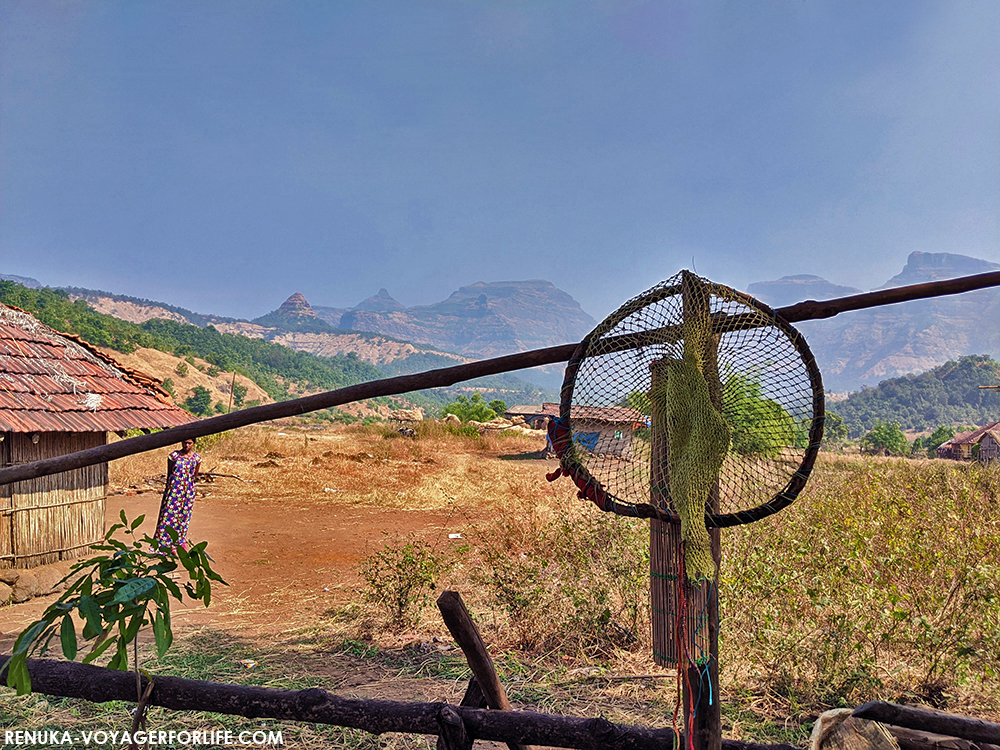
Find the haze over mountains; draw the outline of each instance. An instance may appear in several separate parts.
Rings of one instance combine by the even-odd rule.
[[[827,392],[853,391],[864,385],[874,385],[885,379],[928,370],[967,354],[997,354],[1000,350],[1000,329],[995,325],[1000,311],[1000,289],[992,288],[961,294],[903,303],[841,314],[833,319],[801,322],[797,325],[811,346],[822,372]],[[896,287],[1000,270],[1000,264],[955,254],[912,252],[902,272],[875,288]],[[860,292],[832,285],[818,277],[787,277],[778,281],[750,285],[749,291],[776,308],[807,299],[822,299]]]
[[[136,323],[153,318],[166,318],[269,340],[297,350],[328,356],[353,353],[364,360],[400,374],[580,340],[597,324],[569,294],[542,280],[470,283],[442,301],[428,306],[404,307],[383,288],[351,309],[312,305],[299,293],[292,294],[279,308],[251,322],[198,314],[164,304],[88,290],[69,290],[98,310]],[[1000,332],[994,324],[1000,309],[1000,289],[985,290],[846,313],[835,318],[798,324],[817,357],[828,393],[850,391],[888,378],[927,370],[967,354],[1000,354]],[[913,252],[899,274],[872,288],[886,288],[1000,270],[1000,264],[955,254]],[[864,290],[837,285],[815,275],[798,275],[750,284],[748,292],[775,308],[810,299],[822,300],[856,294]],[[553,391],[561,381],[561,368],[555,366],[543,374],[524,372],[519,375]],[[14,280],[31,285],[39,282],[20,277]]]

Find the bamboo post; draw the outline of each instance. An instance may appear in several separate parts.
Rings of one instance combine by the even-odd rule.
[[[498,678],[493,661],[478,630],[458,592],[445,590],[437,600],[437,604],[449,631],[461,648],[484,696],[490,709],[510,711],[512,707],[504,689]],[[507,742],[509,750],[530,750],[530,746],[524,745],[514,742]]]
[[[669,583],[669,575],[675,576],[678,601],[683,593],[683,602],[677,601],[676,640],[680,647],[675,655],[682,680],[684,723],[688,746],[694,750],[721,750],[721,707],[719,701],[718,656],[718,637],[719,617],[717,580],[691,582],[682,572],[679,558],[684,555],[679,526],[674,530],[665,530],[659,540],[664,549],[658,552],[651,548],[651,563],[655,556],[661,567],[671,553],[676,559],[676,568],[658,571],[664,583]],[[685,326],[699,320],[708,321],[711,315],[708,294],[697,278],[685,272],[681,288]],[[719,333],[709,337],[701,354],[703,372],[713,406],[721,410],[722,396],[717,364]],[[669,458],[669,452],[660,447],[651,456],[651,487],[656,487],[661,497],[653,497],[656,505],[662,505],[662,494],[668,487],[663,481],[668,478],[666,469],[660,464]],[[653,406],[653,435],[663,435],[658,442],[666,443],[666,414],[664,398],[651,398],[651,402],[662,402]],[[651,375],[655,379],[650,394],[661,394],[667,370],[662,361],[653,364]],[[721,560],[721,540],[719,528],[709,529],[712,556],[717,570]],[[706,511],[719,511],[719,491],[717,482],[709,493]],[[674,543],[673,553],[666,549],[668,543]]]
[[[679,664],[677,621],[679,606],[679,581],[681,540],[679,524],[650,518],[650,584],[653,661],[662,666],[675,666]],[[650,389],[651,419],[650,442],[651,504],[658,508],[669,509],[669,445],[667,432],[665,403],[655,395],[663,392],[667,375],[667,360],[651,362],[651,385]]]

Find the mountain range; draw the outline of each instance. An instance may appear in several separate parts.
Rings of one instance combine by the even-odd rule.
[[[312,305],[301,293],[294,293],[275,310],[252,321],[198,314],[162,303],[82,289],[68,289],[72,297],[85,299],[94,309],[133,322],[164,318],[268,340],[295,349],[325,356],[352,353],[392,374],[405,374],[466,361],[578,341],[597,324],[570,295],[544,280],[479,282],[461,287],[446,299],[432,305],[405,307],[383,289],[349,309]],[[968,354],[1000,354],[1000,332],[992,323],[1000,310],[1000,289],[985,290],[846,313],[833,318],[797,324],[816,355],[828,393],[843,393],[890,378],[925,371]],[[901,272],[874,288],[887,288],[998,270],[1000,264],[957,254],[912,252]],[[808,299],[824,300],[862,292],[812,275],[797,275],[749,285],[748,292],[773,307],[782,307]],[[560,385],[562,368],[554,365],[543,372],[527,371],[517,374],[553,392]],[[16,277],[21,284],[39,285],[34,279]]]

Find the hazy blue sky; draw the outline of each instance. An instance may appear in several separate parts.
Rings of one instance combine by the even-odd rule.
[[[1000,262],[1000,2],[737,0],[733,2],[432,2],[112,1],[0,0],[0,272],[31,276],[47,284],[84,286],[166,301],[202,312],[255,318],[297,290],[318,305],[352,306],[384,286],[405,305],[436,302],[464,283],[544,277],[569,292],[596,318],[683,267],[735,287],[802,272],[867,290],[900,271],[910,251],[955,252]]]

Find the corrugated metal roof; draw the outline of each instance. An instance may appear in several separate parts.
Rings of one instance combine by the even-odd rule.
[[[0,305],[0,431],[23,432],[98,432],[134,429],[157,429],[182,425],[195,420],[190,414],[168,402],[157,381],[121,366],[105,354],[94,349],[76,337],[60,334],[19,309]]]

